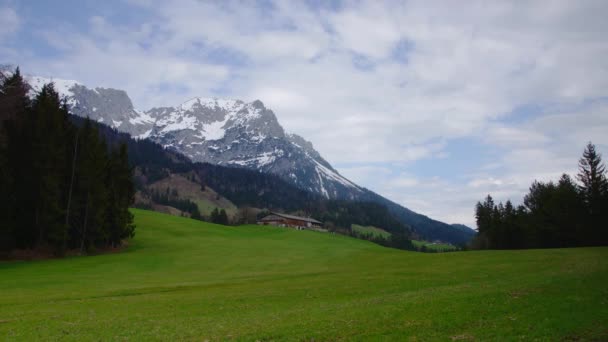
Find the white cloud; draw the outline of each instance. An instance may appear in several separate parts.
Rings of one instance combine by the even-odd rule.
[[[0,23],[2,23],[0,26],[0,40],[16,32],[20,27],[21,22],[19,17],[14,9],[7,7],[0,7]]]
[[[385,58],[390,54],[396,43],[400,40],[401,36],[397,23],[398,19],[391,16],[391,8],[387,6],[383,6],[380,2],[362,2],[353,8],[347,9],[341,12],[329,15],[329,20],[337,35],[336,40],[345,49],[368,56],[375,58]]]
[[[606,1],[498,2],[434,2],[422,1],[392,2],[366,1],[340,4],[339,9],[311,8],[303,2],[273,2],[268,6],[252,2],[203,2],[192,0],[171,3],[160,1],[128,0],[154,14],[153,18],[132,24],[113,22],[111,18],[92,16],[86,30],[75,30],[71,27],[49,27],[41,33],[50,45],[62,52],[58,57],[38,56],[29,51],[9,54],[8,50],[0,50],[2,56],[22,56],[24,68],[48,76],[75,79],[87,84],[127,89],[138,108],[176,104],[193,96],[222,95],[250,100],[259,98],[274,111],[286,129],[308,138],[332,164],[360,166],[340,169],[345,175],[405,205],[442,220],[471,223],[473,204],[491,191],[502,197],[520,197],[534,178],[548,179],[563,172],[575,172],[578,157],[588,139],[608,148],[607,134],[608,42],[605,38],[608,27],[605,17],[608,7]],[[483,160],[471,155],[469,171],[453,177],[435,179],[427,175],[410,173],[409,166],[418,161],[452,157],[445,151],[460,137],[497,151]],[[0,18],[17,29],[20,21],[13,10],[0,9]],[[513,119],[514,110],[532,104],[542,111]],[[386,174],[387,164],[402,164],[404,174]],[[405,41],[408,47],[395,59],[392,54]],[[0,38],[13,31],[0,31]]]

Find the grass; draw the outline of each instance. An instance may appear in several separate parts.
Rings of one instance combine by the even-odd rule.
[[[372,226],[363,226],[355,224],[351,224],[351,229],[356,232],[362,234],[370,234],[374,236],[379,236],[384,238],[388,238],[392,235],[390,233],[382,229]]]
[[[444,251],[454,251],[458,249],[454,246],[450,244],[442,243],[433,243],[425,241],[416,240],[412,240],[413,245],[418,248],[421,248],[422,246],[426,246],[426,248],[430,250]]]
[[[391,233],[379,228],[372,226],[364,226],[353,224],[350,228],[354,231],[361,234],[369,234],[373,236],[379,236],[385,238],[389,238],[391,235]],[[458,249],[451,244],[441,243],[433,243],[425,241],[417,240],[412,240],[413,245],[418,248],[420,248],[425,245],[427,249],[445,252],[448,251],[454,251]]]
[[[294,340],[298,341],[355,340],[548,340],[608,340],[608,248],[589,248],[513,251],[493,251],[426,254],[384,248],[365,241],[337,235],[260,226],[226,227],[135,209],[137,235],[124,253],[31,262],[0,262],[0,340],[163,340],[241,340],[245,341]]]

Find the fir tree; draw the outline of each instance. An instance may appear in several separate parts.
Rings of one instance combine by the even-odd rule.
[[[127,152],[127,148],[125,144],[121,144],[118,150],[114,150],[110,155],[106,171],[105,183],[108,194],[108,201],[105,214],[106,216],[105,228],[107,232],[107,240],[108,244],[114,247],[120,244],[122,239],[133,237],[134,233],[133,216],[127,208],[133,203],[134,199],[135,190],[133,182],[132,170],[128,163]]]
[[[91,121],[87,119],[81,129],[79,136],[81,146],[76,169],[78,182],[76,187],[77,207],[72,210],[75,217],[69,221],[73,222],[72,231],[73,245],[83,253],[91,247],[103,241],[107,241],[108,235],[103,226],[108,199],[105,183],[105,172],[107,164],[107,148],[104,141],[100,139],[98,131]]]
[[[216,222],[223,225],[227,225],[229,224],[229,220],[226,212],[225,209],[221,209],[219,212],[218,217],[218,222]]]
[[[58,93],[54,89],[52,84],[46,84],[33,101],[29,122],[31,131],[31,157],[33,177],[31,180],[33,185],[29,194],[32,205],[33,227],[36,233],[36,246],[40,247],[48,242],[56,249],[61,252],[65,249],[67,240],[67,228],[63,222],[64,209],[62,205],[64,203],[65,175],[66,144],[65,133],[68,123],[68,113],[61,104]],[[30,182],[28,178],[23,182]]]
[[[219,223],[219,211],[217,207],[215,208],[214,208],[210,215],[210,221],[213,223]]]
[[[52,84],[44,85],[33,101],[29,101],[27,94],[28,88],[17,69],[10,77],[3,77],[0,86],[0,186],[3,190],[2,203],[0,210],[0,252],[13,248],[51,248],[60,255],[68,248],[78,248],[84,251],[91,247],[110,245],[116,246],[125,238],[132,237],[134,233],[133,217],[128,210],[134,199],[133,177],[129,163],[126,144],[114,150],[110,159],[105,141],[100,135],[96,124],[86,119],[79,129],[71,122],[66,102],[60,99]]]
[[[606,170],[601,158],[600,154],[596,152],[595,146],[590,142],[586,147],[582,157],[579,161],[579,170],[578,179],[582,184],[580,188],[581,193],[588,212],[588,218],[585,224],[586,230],[587,243],[592,245],[608,243],[608,182],[606,178]]]
[[[30,103],[27,93],[28,87],[17,68],[11,75],[1,74],[0,85],[0,188],[4,192],[0,199],[0,252],[12,249],[18,242],[16,238],[19,233],[16,228],[18,223],[15,215],[17,198],[15,174],[16,165],[26,156],[19,154],[21,135],[21,125],[29,108]]]

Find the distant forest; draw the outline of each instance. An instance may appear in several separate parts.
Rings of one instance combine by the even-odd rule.
[[[473,243],[473,247],[479,249],[502,249],[547,248],[608,245],[608,183],[605,166],[594,144],[588,143],[579,162],[578,184],[566,173],[556,182],[551,181],[546,183],[535,181],[523,199],[523,204],[516,207],[510,202],[495,204],[493,199],[489,194],[483,202],[478,202],[476,206],[476,220],[479,233]]]
[[[128,209],[134,200],[135,188],[126,144],[109,143],[101,137],[96,124],[87,119],[76,125],[70,118],[66,103],[61,100],[52,83],[44,86],[31,100],[28,96],[30,89],[18,70],[2,76],[0,87],[0,188],[2,192],[0,208],[0,252],[5,253],[15,248],[24,249],[48,250],[58,255],[74,250],[84,253],[100,248],[117,247],[125,239],[133,236],[135,228],[132,215]]]

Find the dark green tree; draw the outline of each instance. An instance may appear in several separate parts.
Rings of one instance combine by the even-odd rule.
[[[68,234],[68,230],[64,222],[64,190],[66,186],[66,157],[67,143],[65,133],[69,123],[68,112],[61,102],[58,94],[54,89],[53,84],[48,84],[43,87],[33,102],[27,126],[31,141],[29,145],[32,177],[23,179],[19,188],[20,190],[26,183],[31,182],[26,195],[30,200],[33,221],[32,225],[36,234],[36,247],[43,247],[47,242],[59,252],[65,251]]]
[[[118,246],[123,239],[134,237],[134,232],[133,215],[129,212],[128,207],[134,203],[135,189],[133,181],[132,169],[129,164],[128,160],[126,144],[121,144],[118,149],[113,150],[108,161],[105,178],[105,184],[108,197],[108,201],[105,214],[105,229],[107,233],[107,243],[113,247]]]
[[[223,225],[227,225],[229,224],[229,220],[226,211],[223,209],[221,209],[218,214],[218,222],[216,222]]]
[[[586,244],[597,245],[608,244],[608,182],[606,178],[606,170],[600,155],[596,150],[595,146],[590,142],[586,147],[582,157],[579,161],[579,171],[578,178],[581,183],[580,191],[586,207],[588,214],[585,224],[585,230]]]
[[[476,222],[478,229],[478,234],[474,242],[475,246],[482,249],[489,248],[493,248],[491,245],[494,232],[494,221],[495,206],[493,198],[488,194],[483,203],[479,202],[476,205],[475,214]]]
[[[210,215],[210,222],[215,223],[219,223],[219,211],[217,207],[213,209]]]
[[[79,153],[76,170],[78,182],[76,188],[76,203],[78,203],[72,211],[75,217],[68,220],[73,223],[72,230],[73,244],[83,253],[93,246],[103,244],[103,241],[109,241],[108,231],[104,229],[105,211],[109,202],[106,174],[106,169],[108,162],[106,143],[100,137],[97,129],[91,121],[87,119],[80,130],[79,137]]]
[[[15,186],[15,169],[19,167],[15,163],[19,163],[26,157],[20,153],[20,143],[23,138],[21,135],[22,131],[21,127],[31,103],[27,96],[28,86],[23,79],[18,68],[11,74],[0,73],[0,189],[2,189],[2,196],[0,196],[0,253],[14,248],[17,243],[16,236],[19,232],[17,225],[16,209],[17,193]]]

